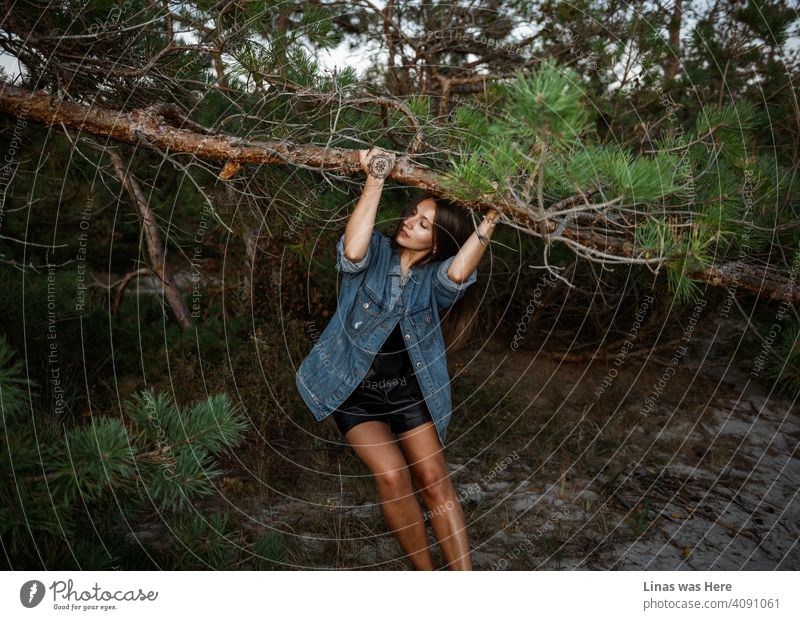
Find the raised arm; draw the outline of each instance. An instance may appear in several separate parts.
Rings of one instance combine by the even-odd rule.
[[[476,232],[472,233],[453,258],[447,273],[449,279],[458,284],[463,282],[476,270],[495,228],[496,221],[499,215],[498,211],[494,209],[489,209],[482,220]],[[482,242],[478,235],[484,238]]]
[[[344,254],[347,259],[356,263],[364,258],[368,250],[374,227],[378,205],[385,179],[394,167],[395,159],[395,154],[381,149],[376,146],[368,151],[364,149],[359,151],[360,162],[367,175],[365,184],[358,202],[348,221],[344,236]]]

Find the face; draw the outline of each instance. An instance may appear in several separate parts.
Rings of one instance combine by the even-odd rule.
[[[432,246],[433,224],[436,208],[436,202],[432,199],[428,198],[415,206],[405,221],[397,237],[398,244],[404,247],[414,250],[429,250]]]

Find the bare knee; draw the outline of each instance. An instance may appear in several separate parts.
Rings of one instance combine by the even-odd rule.
[[[380,493],[382,497],[398,499],[413,493],[410,476],[407,467],[401,467],[390,471],[379,473],[374,476]]]
[[[415,475],[420,486],[420,493],[427,504],[433,503],[437,505],[452,499],[453,491],[452,483],[449,477],[447,470],[436,464],[428,465],[420,464],[415,470]]]

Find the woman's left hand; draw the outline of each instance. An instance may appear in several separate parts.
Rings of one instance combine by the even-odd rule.
[[[485,213],[485,217],[486,217],[494,222],[497,222],[500,215],[500,213],[497,209],[493,208],[490,207]]]

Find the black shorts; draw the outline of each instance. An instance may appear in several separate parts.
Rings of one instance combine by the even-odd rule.
[[[353,427],[360,423],[379,419],[389,424],[391,431],[396,434],[407,431],[432,420],[403,342],[401,332],[398,324],[374,359],[370,368],[361,382],[348,397],[332,414],[335,422],[343,436]]]

